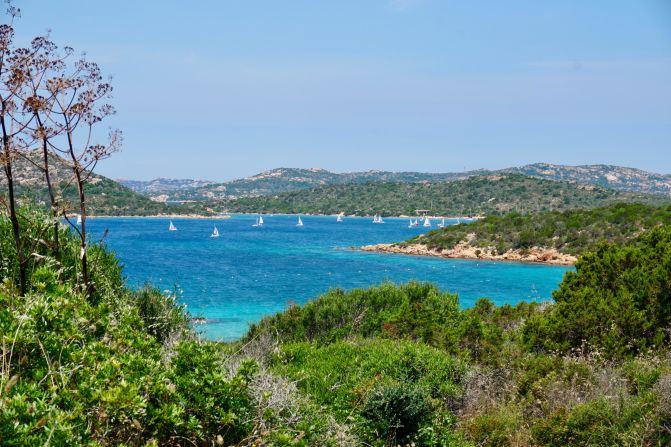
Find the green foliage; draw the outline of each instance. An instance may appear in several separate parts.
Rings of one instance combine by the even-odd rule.
[[[619,202],[636,202],[656,204],[670,203],[671,199],[665,196],[611,190],[595,186],[588,187],[566,182],[559,182],[509,174],[510,175],[472,177],[464,180],[448,182],[396,183],[373,183],[334,185],[283,193],[272,196],[251,197],[223,201],[219,204],[230,212],[321,214],[333,214],[343,212],[349,215],[415,215],[415,209],[428,209],[432,214],[453,216],[490,215],[501,215],[511,213],[527,213],[596,207]]]
[[[671,222],[671,206],[662,206],[658,207],[639,204],[616,204],[590,210],[581,210],[555,211],[526,215],[511,213],[504,216],[489,216],[473,223],[450,226],[430,232],[410,240],[405,243],[422,243],[433,249],[451,249],[460,242],[467,241],[474,247],[492,247],[500,254],[510,250],[519,250],[534,247],[554,248],[563,253],[577,255],[596,248],[599,242],[604,241],[621,244],[633,238],[642,232]]]
[[[133,293],[133,298],[143,321],[145,326],[145,331],[155,337],[158,341],[162,343],[168,340],[171,336],[180,334],[178,333],[186,327],[188,319],[184,309],[176,304],[174,295],[170,296],[166,296],[157,289],[147,285],[143,288]]]
[[[371,442],[388,439],[388,436],[411,437],[417,442],[421,441],[419,428],[424,422],[428,423],[427,416],[438,417],[448,411],[446,404],[458,395],[465,364],[445,352],[420,343],[369,338],[352,341],[340,341],[325,345],[312,344],[303,342],[285,345],[274,360],[273,367],[276,372],[299,381],[299,387],[318,403],[329,407],[340,420],[356,420],[359,435]],[[415,407],[406,414],[401,414],[398,406],[401,402],[412,403]],[[442,432],[434,435],[441,439],[451,436],[453,427],[445,426]],[[390,413],[398,411],[393,418],[385,421],[382,415],[386,411]],[[399,421],[403,421],[403,427],[397,427],[401,432],[393,428]],[[427,413],[425,405],[430,405],[431,411]]]
[[[524,329],[525,340],[531,347],[565,352],[573,348],[578,348],[585,343],[592,349],[601,350],[607,357],[620,357],[634,354],[666,343],[669,338],[668,329],[671,325],[671,227],[662,227],[648,232],[625,246],[610,244],[601,245],[595,252],[585,254],[576,265],[576,271],[567,273],[560,287],[553,295],[556,303],[548,312],[531,319]]]
[[[371,427],[374,431],[377,438],[384,439],[390,444],[398,444],[407,440],[416,435],[421,425],[427,422],[430,412],[430,408],[423,392],[419,388],[400,385],[382,385],[370,391],[363,406],[361,413],[370,423]]]
[[[261,332],[276,331],[282,334],[282,339],[286,341],[310,341],[330,342],[352,336],[382,336],[396,338],[409,338],[438,344],[455,325],[455,319],[459,314],[457,295],[442,292],[433,285],[414,282],[399,286],[388,284],[367,289],[359,289],[346,293],[341,290],[333,290],[301,307],[293,306],[286,311],[264,319],[258,324],[251,327],[247,337],[251,338]]]

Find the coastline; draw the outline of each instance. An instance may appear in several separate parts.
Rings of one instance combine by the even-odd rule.
[[[561,253],[554,249],[534,247],[524,252],[520,250],[510,250],[500,255],[496,253],[492,254],[493,248],[478,249],[462,242],[453,248],[445,250],[435,249],[429,249],[425,244],[413,244],[402,246],[395,244],[378,244],[362,246],[359,250],[370,252],[389,253],[419,256],[428,256],[449,259],[461,259],[517,262],[537,264],[571,266],[575,264],[577,257]]]

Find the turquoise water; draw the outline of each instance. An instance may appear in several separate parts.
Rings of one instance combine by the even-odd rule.
[[[253,228],[255,216],[240,215],[224,220],[188,219],[172,219],[179,231],[168,232],[169,219],[146,218],[98,218],[88,221],[92,235],[100,237],[105,230],[110,230],[105,243],[121,258],[129,285],[136,286],[149,282],[164,290],[173,290],[177,285],[182,301],[193,315],[206,317],[209,323],[198,327],[211,339],[234,339],[244,334],[250,322],[254,322],[266,315],[285,309],[288,303],[302,303],[332,288],[338,287],[346,289],[365,287],[388,281],[400,283],[413,279],[433,282],[443,289],[459,294],[462,307],[471,306],[479,297],[489,297],[499,304],[516,303],[522,300],[548,300],[566,271],[566,267],[466,260],[450,260],[399,255],[362,252],[350,249],[361,245],[400,241],[426,231],[422,228],[407,229],[407,219],[385,219],[386,224],[374,225],[369,218],[345,218],[344,222],[338,224],[333,217],[303,216],[304,227],[296,228],[296,216],[264,216],[265,227]],[[209,238],[215,223],[219,229],[221,238]]]

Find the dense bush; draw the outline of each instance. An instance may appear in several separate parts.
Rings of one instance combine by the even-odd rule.
[[[318,403],[326,406],[342,421],[355,420],[358,434],[365,440],[371,443],[398,438],[411,438],[421,445],[435,445],[423,440],[422,425],[433,425],[430,421],[449,415],[449,403],[459,396],[460,385],[466,364],[443,351],[415,342],[369,338],[360,340],[340,341],[325,345],[305,343],[295,343],[284,346],[274,359],[273,370],[299,382],[299,388]],[[437,439],[452,439],[454,426],[445,423],[433,437]],[[397,408],[401,401],[412,404],[416,407],[403,413]],[[386,410],[390,419],[385,421],[380,418]],[[394,427],[403,421],[403,427]],[[427,405],[419,404],[419,398]]]
[[[669,340],[671,324],[671,226],[652,230],[625,246],[610,244],[602,245],[594,252],[586,254],[578,261],[575,272],[569,272],[557,291],[553,294],[556,304],[549,311],[530,320],[524,330],[524,337],[531,347],[565,352],[586,343],[590,348],[599,350],[609,357],[619,357],[630,355],[660,346]]]
[[[377,437],[393,445],[403,442],[416,435],[421,425],[426,423],[430,412],[430,408],[423,392],[419,388],[400,385],[382,385],[370,391],[363,406],[361,413],[370,423]]]
[[[459,314],[458,300],[456,295],[443,292],[433,285],[413,282],[399,286],[388,284],[367,289],[358,289],[347,293],[341,290],[333,290],[301,307],[293,306],[286,311],[264,319],[257,325],[252,326],[247,336],[251,338],[262,332],[276,332],[281,334],[283,341],[311,341],[330,342],[353,336],[383,336],[393,338],[408,338],[442,345],[451,330],[457,327]]]

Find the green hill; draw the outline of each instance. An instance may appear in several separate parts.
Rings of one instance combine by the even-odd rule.
[[[138,216],[168,214],[212,214],[203,204],[170,205],[152,200],[106,177],[92,173],[86,186],[88,214],[102,216],[131,215]],[[27,201],[43,204],[49,204],[49,197],[43,173],[33,162],[40,164],[40,153],[34,152],[24,157],[16,158],[14,169],[17,196]],[[50,174],[60,202],[68,212],[76,212],[77,196],[76,188],[71,181],[72,174],[65,161],[52,155],[50,162]],[[3,174],[0,178],[0,192],[6,191],[6,179]]]
[[[432,183],[377,183],[334,185],[269,196],[224,201],[220,205],[229,212],[297,213],[306,214],[333,214],[342,212],[353,215],[414,215],[417,209],[428,210],[431,215],[500,215],[512,212],[525,213],[582,208],[591,208],[617,202],[638,202],[655,204],[671,202],[671,197],[613,190],[597,186],[545,180],[515,174],[474,177],[459,181]]]
[[[513,213],[502,216],[490,216],[469,224],[453,225],[418,236],[399,245],[423,244],[430,250],[449,250],[462,243],[484,250],[495,250],[499,254],[512,250],[527,250],[533,247],[556,249],[558,252],[576,256],[593,249],[601,242],[606,242],[622,244],[646,231],[659,226],[671,224],[671,206],[651,206],[640,204],[618,204],[587,210],[554,211],[527,215]]]

